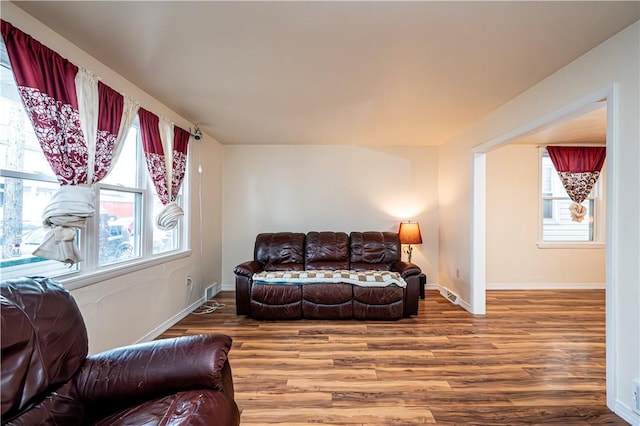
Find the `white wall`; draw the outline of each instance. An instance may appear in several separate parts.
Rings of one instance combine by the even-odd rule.
[[[556,288],[605,287],[605,247],[585,249],[565,248],[542,249],[537,247],[539,215],[539,153],[536,145],[508,145],[488,153],[486,159],[486,211],[486,276],[487,288]]]
[[[414,246],[412,261],[421,267],[428,277],[428,283],[437,283],[437,230],[439,226],[437,212],[437,147],[413,147],[305,146],[255,145],[233,146],[228,145],[224,147],[223,243],[224,251],[222,257],[224,288],[234,289],[233,268],[241,262],[252,259],[255,239],[257,233],[287,231],[299,232],[318,231],[397,231],[400,221],[406,219],[419,222],[424,244]]]
[[[187,257],[71,291],[85,318],[89,335],[89,348],[91,353],[135,342],[147,336],[201,297],[204,286],[214,282],[220,282],[221,236],[221,176],[222,154],[221,145],[206,134],[202,140],[191,144],[189,177],[191,184],[189,213],[190,238],[193,242],[191,255]],[[167,117],[183,128],[190,128],[191,124],[101,63],[28,15],[11,3],[2,2],[2,17],[79,66],[87,68],[114,89],[139,101],[141,106],[159,115]],[[199,156],[206,159],[201,180],[197,172]],[[201,181],[206,188],[206,195],[202,197],[203,203],[199,205],[199,185]],[[194,284],[190,294],[185,284],[187,275],[192,275]],[[204,220],[200,230],[200,206]],[[205,237],[200,247],[201,235]]]
[[[608,104],[616,117],[614,121],[607,121],[614,139],[607,140],[608,177],[607,188],[608,203],[607,220],[607,277],[608,341],[612,343],[607,348],[608,357],[614,357],[615,371],[608,371],[608,403],[610,408],[639,423],[639,416],[632,414],[632,379],[640,379],[640,250],[639,191],[640,129],[638,123],[640,112],[640,23],[636,23],[531,88],[478,122],[474,126],[441,147],[439,164],[440,206],[440,282],[468,300],[471,292],[470,279],[471,168],[473,147],[499,137],[617,83],[617,101]],[[461,270],[461,278],[456,280],[451,271],[458,266]]]

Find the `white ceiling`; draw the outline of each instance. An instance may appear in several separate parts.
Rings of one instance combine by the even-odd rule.
[[[392,1],[318,2],[109,1],[16,1],[15,4],[210,134],[223,144],[309,144],[438,145],[640,18],[640,2],[587,1],[559,2],[410,2]]]

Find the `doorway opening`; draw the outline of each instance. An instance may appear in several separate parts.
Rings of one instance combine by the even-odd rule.
[[[617,113],[616,106],[616,88],[614,84],[610,87],[593,93],[575,102],[510,132],[481,144],[473,149],[472,174],[472,203],[470,274],[470,307],[473,314],[486,314],[486,275],[487,271],[486,258],[486,197],[487,183],[486,179],[487,165],[486,157],[488,152],[511,143],[517,139],[529,136],[584,115],[598,107],[602,102],[606,102],[606,129],[607,169],[610,177],[616,173],[617,132],[615,126]],[[615,236],[611,221],[614,216],[612,213],[617,201],[613,189],[616,179],[608,178],[606,184],[607,201],[606,206],[606,238],[605,259],[606,331],[606,372],[607,404],[610,408],[614,406],[615,396],[614,353],[616,339],[613,323],[614,301],[614,289],[613,272],[611,266],[614,262],[616,254],[612,249],[611,241]]]

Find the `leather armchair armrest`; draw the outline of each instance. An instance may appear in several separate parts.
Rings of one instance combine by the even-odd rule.
[[[244,276],[251,278],[254,273],[258,273],[263,271],[264,269],[263,265],[257,261],[253,260],[251,261],[247,261],[242,263],[238,265],[234,268],[234,274]]]
[[[401,261],[397,261],[392,265],[391,270],[392,272],[396,272],[400,273],[403,278],[406,278],[414,275],[418,275],[422,272],[420,268],[416,265],[412,263],[408,262]]]
[[[208,334],[165,339],[119,348],[88,357],[74,380],[78,396],[88,404],[102,406],[108,405],[115,406],[122,404],[130,405],[132,401],[144,400],[184,390],[197,389],[211,389],[221,391],[233,397],[233,384],[226,376],[231,375],[227,360],[232,341],[230,337],[222,334]]]

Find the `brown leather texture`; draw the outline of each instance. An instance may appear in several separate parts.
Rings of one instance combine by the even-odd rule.
[[[350,237],[350,269],[357,270],[391,270],[392,265],[401,259],[401,248],[398,234],[391,232],[380,232],[370,231],[368,232],[351,232]]]
[[[347,234],[343,232],[310,232],[306,234],[305,245],[305,270],[330,270],[349,269],[349,238]]]
[[[230,336],[219,334],[199,335],[154,341],[115,349],[88,357],[86,330],[78,307],[68,291],[51,279],[38,277],[0,282],[2,309],[2,365],[2,425],[49,425],[132,424],[156,425],[172,418],[175,425],[239,425],[239,410],[234,401],[233,381],[227,356],[232,344]]]
[[[75,302],[68,291],[52,280],[42,277],[34,277],[1,282],[1,331],[2,411],[1,415],[3,423],[25,411],[40,401],[43,395],[69,381],[79,369],[86,357],[88,350],[88,339],[83,319]]]
[[[240,424],[240,416],[234,401],[223,393],[207,390],[191,390],[177,393],[127,408],[108,417],[96,423],[97,426],[164,425],[181,426],[236,425]]]
[[[304,318],[311,319],[353,319],[353,308],[352,304],[353,296],[353,285],[342,283],[316,283],[302,286],[302,309]]]
[[[302,300],[302,306],[303,314],[305,319],[317,319],[340,320],[353,319],[353,303],[351,300],[340,304],[324,305],[310,302],[306,300]]]
[[[250,313],[253,318],[260,319],[302,319],[302,290],[301,286],[293,285],[272,285],[254,284],[251,289],[250,306]]]
[[[305,234],[301,233],[282,232],[280,233],[264,233],[257,236],[254,249],[254,259],[262,264],[265,270],[269,271],[292,270],[304,270],[304,246]]]
[[[397,233],[372,231],[350,233],[325,231],[321,232],[312,231],[305,234],[285,232],[260,234],[256,237],[254,259],[240,264],[235,268],[237,313],[259,319],[357,319],[394,320],[418,314],[418,300],[420,296],[420,276],[424,277],[418,265],[401,261],[401,246]],[[302,285],[276,284],[253,284],[252,274],[266,270],[305,270],[322,269],[326,270],[349,269],[358,271],[377,270],[398,272],[407,283],[407,287],[361,287],[344,283],[311,283]],[[300,265],[299,260],[304,258],[304,263]]]

